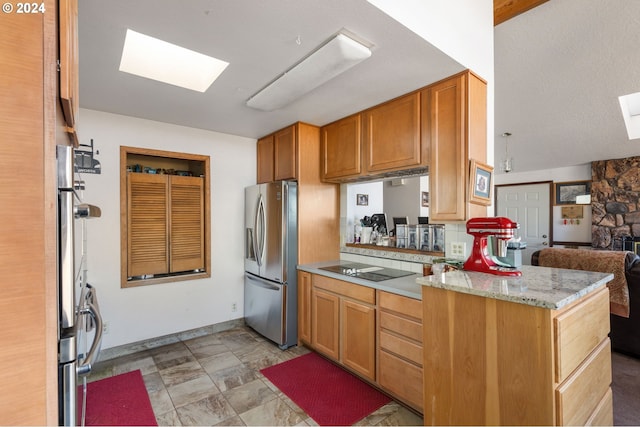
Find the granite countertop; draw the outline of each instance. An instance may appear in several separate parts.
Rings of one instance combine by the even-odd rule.
[[[477,272],[460,270],[429,276],[417,274],[376,282],[320,269],[335,265],[348,265],[353,262],[336,260],[297,266],[298,270],[320,275],[421,300],[422,296],[422,286],[428,286],[481,296],[552,309],[558,309],[596,290],[614,278],[613,274],[523,265],[521,268],[522,277],[507,277]]]
[[[422,300],[422,286],[416,282],[416,279],[423,277],[419,274],[413,274],[402,277],[376,282],[338,273],[320,269],[323,267],[327,267],[335,265],[348,265],[354,263],[351,261],[344,261],[336,260],[310,264],[298,265],[297,268],[298,270],[325,276],[344,281],[381,290],[415,299]]]
[[[445,289],[485,297],[498,299],[551,309],[558,309],[594,291],[613,279],[614,274],[523,265],[521,269],[522,277],[509,277],[477,272],[460,270],[417,278],[417,284]]]

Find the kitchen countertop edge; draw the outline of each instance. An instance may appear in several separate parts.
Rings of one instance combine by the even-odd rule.
[[[502,300],[554,310],[559,309],[583,297],[605,285],[614,278],[612,273],[605,273],[532,266],[522,266],[523,277],[512,277],[492,275],[485,273],[459,270],[432,276],[419,277],[416,282],[421,285],[484,297]]]
[[[423,277],[422,275],[415,273],[414,274],[398,278],[386,280],[381,282],[375,282],[320,269],[326,267],[342,263],[340,260],[334,260],[300,265],[296,266],[298,270],[324,276],[343,281],[384,291],[418,300],[422,300],[422,286],[416,282],[416,279]],[[344,263],[350,263],[347,261],[341,261]]]

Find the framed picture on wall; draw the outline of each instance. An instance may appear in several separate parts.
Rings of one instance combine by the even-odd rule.
[[[368,206],[368,194],[357,194],[356,196],[357,200],[356,201],[358,206]]]
[[[572,181],[570,182],[558,182],[554,184],[555,194],[555,205],[561,205],[576,204],[576,197],[581,196],[590,195],[591,189],[591,181]]]
[[[491,204],[491,195],[492,181],[493,167],[490,166],[472,159],[470,164],[469,201],[476,204],[487,206]]]
[[[424,207],[429,207],[429,192],[425,192],[423,190],[421,193],[421,206]]]

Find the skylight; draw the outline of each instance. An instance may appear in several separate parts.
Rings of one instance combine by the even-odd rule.
[[[227,67],[229,63],[164,41],[127,29],[123,51],[119,70],[128,73],[200,92],[205,92]]]
[[[627,131],[629,139],[636,139],[640,138],[640,92],[618,97],[621,108],[623,117]]]

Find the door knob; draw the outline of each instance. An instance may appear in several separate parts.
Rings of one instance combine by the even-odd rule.
[[[544,234],[543,233],[542,238],[547,238],[547,236],[548,235]]]
[[[544,245],[546,245],[544,246],[548,245],[548,242],[545,241],[541,244]]]

